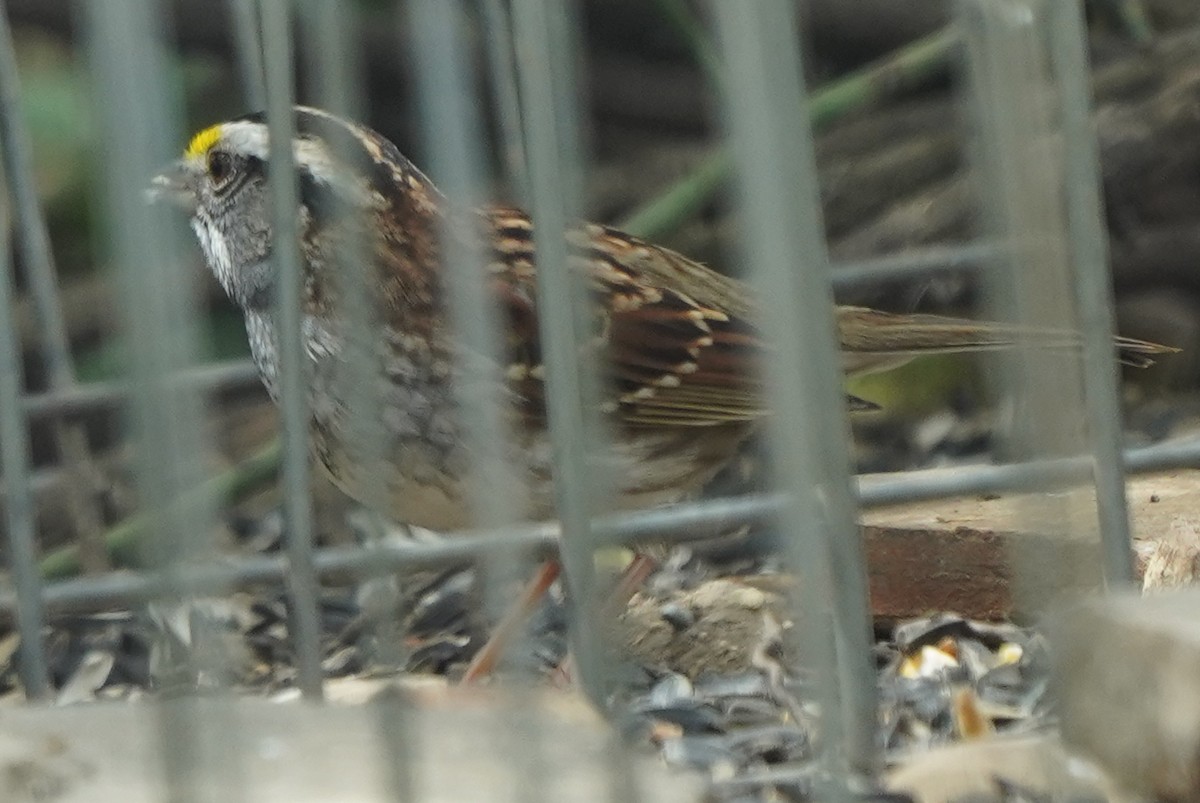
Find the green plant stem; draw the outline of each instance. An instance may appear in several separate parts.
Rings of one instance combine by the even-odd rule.
[[[188,494],[188,499],[180,501],[182,505],[193,499],[215,498],[234,502],[250,491],[260,487],[274,478],[278,472],[281,452],[278,440],[274,440],[264,448],[236,466],[208,480],[202,485]],[[104,544],[114,565],[129,566],[138,565],[143,540],[148,534],[149,514],[139,513],[110,528],[104,535]],[[41,559],[39,566],[42,577],[47,580],[63,579],[78,574],[80,570],[79,552],[74,544],[50,552]]]
[[[1154,34],[1154,30],[1142,0],[1104,0],[1104,4],[1121,29],[1135,42],[1144,44],[1152,40]]]
[[[704,71],[708,79],[715,85],[720,84],[722,71],[720,59],[715,46],[696,17],[688,6],[685,0],[656,0],[660,14],[675,30],[689,47],[693,56]]]
[[[813,94],[810,101],[810,116],[814,127],[821,127],[853,111],[865,108],[904,89],[918,85],[946,66],[960,39],[957,31],[949,26],[844,76]],[[694,170],[657,197],[642,205],[617,224],[619,228],[635,235],[652,239],[665,235],[702,208],[728,177],[731,163],[723,148],[719,147]],[[659,0],[670,5],[673,0]]]
[[[682,222],[702,208],[727,179],[731,169],[730,156],[724,148],[718,146],[703,161],[688,174],[655,198],[641,205],[628,216],[616,224],[618,228],[631,234],[649,239],[655,239],[677,228]]]

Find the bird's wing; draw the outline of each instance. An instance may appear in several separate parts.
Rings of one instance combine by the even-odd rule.
[[[763,349],[760,336],[745,318],[750,306],[742,286],[680,255],[608,228],[591,225],[567,232],[570,267],[583,273],[592,294],[594,312],[592,338],[581,350],[581,358],[597,358],[606,367],[603,406],[625,425],[705,426],[760,418],[765,412],[756,362]],[[504,307],[514,336],[508,377],[520,397],[540,404],[544,394],[534,272],[536,263],[530,221],[524,213],[510,209],[490,209],[487,214],[493,233],[493,260],[489,268],[493,291]]]

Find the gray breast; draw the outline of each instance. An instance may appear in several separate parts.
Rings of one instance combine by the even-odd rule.
[[[464,432],[454,389],[455,369],[445,352],[432,350],[424,341],[389,332],[360,347],[312,317],[304,321],[304,333],[313,453],[347,495],[400,521],[438,530],[462,529],[472,524],[466,487],[473,462],[464,445]],[[748,424],[623,434],[603,461],[608,474],[617,482],[618,506],[637,508],[670,503],[697,490],[723,463],[722,458],[747,434]],[[513,437],[499,491],[530,519],[553,518],[555,505],[551,448],[544,431],[528,429],[513,415]],[[273,325],[265,314],[247,313],[247,328],[254,359],[271,396],[278,400],[278,354]],[[350,357],[356,354],[372,384],[364,389]],[[362,417],[374,410],[373,425],[361,426]],[[352,409],[365,400],[363,411]]]

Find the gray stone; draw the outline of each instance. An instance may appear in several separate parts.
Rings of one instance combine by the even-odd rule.
[[[532,692],[510,698],[495,691],[426,688],[408,695],[414,704],[388,726],[377,703],[345,705],[236,699],[179,700],[169,703],[103,703],[66,707],[7,706],[0,717],[0,800],[13,803],[52,801],[59,803],[134,803],[180,799],[203,801],[343,801],[347,803],[396,800],[396,780],[407,776],[415,800],[438,802],[526,800],[532,786],[540,789],[539,799],[581,802],[624,798],[631,784],[639,789],[643,799],[681,803],[700,799],[702,787],[697,777],[669,771],[642,757],[613,758],[613,733],[579,696]],[[359,689],[330,688],[330,698],[364,703],[382,689],[379,684],[361,683]],[[384,731],[401,730],[390,753]],[[173,785],[168,779],[171,764],[179,770]]]
[[[1056,653],[1055,683],[1060,704],[1063,740],[1096,759],[1116,781],[1139,795],[1174,801],[1200,800],[1200,590],[1190,589],[1142,597],[1130,593],[1080,605],[1056,616],[1051,637]]]

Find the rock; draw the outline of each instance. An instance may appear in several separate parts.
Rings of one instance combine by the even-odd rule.
[[[1146,556],[1142,588],[1144,592],[1157,591],[1196,584],[1200,577],[1200,520],[1190,517],[1177,517],[1171,524],[1167,532],[1159,539],[1151,543]]]
[[[1101,771],[1067,752],[1056,737],[1046,734],[1018,737],[999,737],[961,743],[916,754],[886,774],[885,785],[890,790],[911,795],[917,803],[940,803],[975,797],[982,800],[998,798],[1003,784],[1014,784],[1038,794],[1039,799],[1054,800],[1085,799],[1115,801],[1121,799],[1114,786]]]
[[[732,579],[717,579],[704,582],[695,588],[671,592],[663,599],[648,595],[637,595],[614,625],[614,642],[619,652],[643,665],[678,673],[693,679],[705,673],[735,674],[753,669],[765,650],[780,639],[782,606],[781,598]],[[686,627],[681,627],[680,611],[686,611],[690,621]]]
[[[643,799],[681,802],[699,800],[701,786],[694,776],[614,751],[612,732],[579,696],[538,692],[512,697],[492,691],[426,688],[400,696],[394,691],[374,704],[349,706],[240,700],[189,699],[151,704],[93,704],[66,708],[18,707],[6,710],[0,722],[0,800],[105,803],[167,800],[342,801],[350,803],[408,799],[436,802],[528,799],[531,785],[548,801],[629,799],[634,787]],[[174,766],[181,775],[171,785],[166,767]],[[172,761],[163,761],[167,750],[175,753]]]
[[[1191,589],[1140,597],[1131,593],[1083,604],[1059,614],[1053,622],[1051,637],[1056,657],[1054,677],[1060,707],[1063,741],[1094,758],[1119,783],[1141,796],[1175,801],[1200,799],[1200,656],[1200,590]]]

